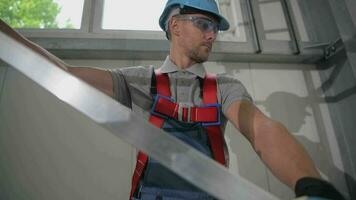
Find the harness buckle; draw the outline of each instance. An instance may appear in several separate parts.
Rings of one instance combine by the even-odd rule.
[[[190,103],[178,103],[178,120],[180,121],[184,121],[188,123],[192,122],[191,121],[191,117],[190,119],[192,107]]]
[[[156,107],[160,99],[164,99],[169,101],[173,103],[174,103],[174,99],[170,97],[161,95],[160,94],[156,94],[154,97],[154,101],[150,111],[151,114],[162,118],[164,119],[168,119],[170,117],[166,115],[156,111]]]
[[[208,108],[215,107],[217,110],[217,121],[213,122],[202,122],[202,126],[206,127],[209,126],[220,126],[221,124],[221,105],[217,103],[215,104],[206,104],[200,107],[204,108]]]

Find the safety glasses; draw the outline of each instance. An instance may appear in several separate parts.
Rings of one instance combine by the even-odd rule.
[[[181,20],[187,20],[192,22],[194,26],[195,26],[201,30],[201,31],[205,33],[212,32],[217,33],[218,31],[218,24],[207,18],[203,17],[188,15],[177,15],[173,17],[175,17]]]

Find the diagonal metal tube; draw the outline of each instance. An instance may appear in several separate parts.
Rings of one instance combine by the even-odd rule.
[[[43,53],[35,51],[29,46],[23,38],[0,21],[0,58],[7,63],[44,88],[64,102],[80,112],[118,137],[137,148],[142,150],[165,166],[193,184],[217,198],[225,200],[236,199],[247,200],[276,200],[277,198],[245,180],[244,178],[233,175],[225,168],[215,162],[177,139],[152,126],[147,122],[134,114],[128,109],[102,93],[87,84],[61,69],[49,58]]]

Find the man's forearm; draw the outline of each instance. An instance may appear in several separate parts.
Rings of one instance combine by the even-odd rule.
[[[294,190],[296,182],[301,178],[306,177],[310,177],[321,178],[312,160],[303,147],[288,131],[282,124],[271,120],[266,120],[268,121],[262,123],[263,125],[255,129],[254,146],[255,150],[270,169],[274,175]]]
[[[304,149],[288,131],[282,124],[271,119],[265,115],[255,106],[251,102],[245,101],[237,101],[231,104],[226,113],[228,118],[235,126],[249,141],[252,145],[254,149],[267,166],[269,167],[273,174],[283,182],[293,189],[299,178],[306,177],[312,177],[321,178],[311,159]]]

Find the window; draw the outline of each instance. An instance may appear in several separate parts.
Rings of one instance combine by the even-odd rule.
[[[0,0],[0,18],[6,22],[11,26],[15,28],[29,28],[52,29],[80,29],[84,0],[16,0]]]
[[[164,8],[166,1],[158,0],[105,0],[104,7],[102,27],[104,29],[127,30],[150,30],[157,31],[161,30],[159,26],[159,19],[160,15]]]
[[[248,41],[247,30],[249,25],[248,12],[246,6],[246,4],[244,0],[229,0],[227,1],[221,0],[216,2],[220,3],[219,4],[220,11],[228,20],[230,24],[230,29],[227,31],[222,33],[225,34],[220,38],[223,40],[229,41],[246,42]]]
[[[260,0],[259,5],[259,6],[263,28],[264,37],[268,40],[283,40],[287,41],[291,40],[289,33],[289,30],[287,25],[286,18],[284,14],[282,5],[280,1],[262,1]]]
[[[117,43],[122,42],[126,45],[114,45],[109,42],[105,48],[112,49],[118,49],[129,52],[137,51],[139,45],[145,46],[151,43],[150,50],[159,57],[161,52],[167,52],[167,41],[159,26],[159,18],[166,4],[167,0],[0,0],[0,18],[15,28],[21,28],[21,32],[30,37],[39,37],[52,47],[57,45],[58,41],[47,40],[43,38],[91,38],[91,42],[86,46],[91,49],[94,41],[99,42],[103,39],[112,39]],[[329,15],[330,9],[328,4],[323,4],[323,0],[252,0],[216,0],[222,15],[227,18],[230,23],[230,29],[219,33],[214,50],[219,55],[232,55],[236,53],[252,53],[293,55],[302,52],[310,52],[314,54],[321,54],[320,51],[314,52],[303,50],[321,46],[335,40],[335,31],[331,25],[332,19]],[[329,27],[330,31],[319,31]],[[316,8],[319,12],[313,12]],[[236,58],[231,56],[232,60]]]
[[[287,4],[285,0],[259,0],[255,1],[252,1],[252,8],[254,15],[256,26],[258,38],[260,45],[262,53],[275,54],[296,54],[300,53],[293,30],[293,25],[291,21]]]
[[[83,10],[84,0],[54,0],[59,6],[60,4],[61,10],[59,14],[58,14],[56,19],[59,25],[59,28],[64,28],[68,25],[72,27],[70,28],[80,29],[81,22]]]

